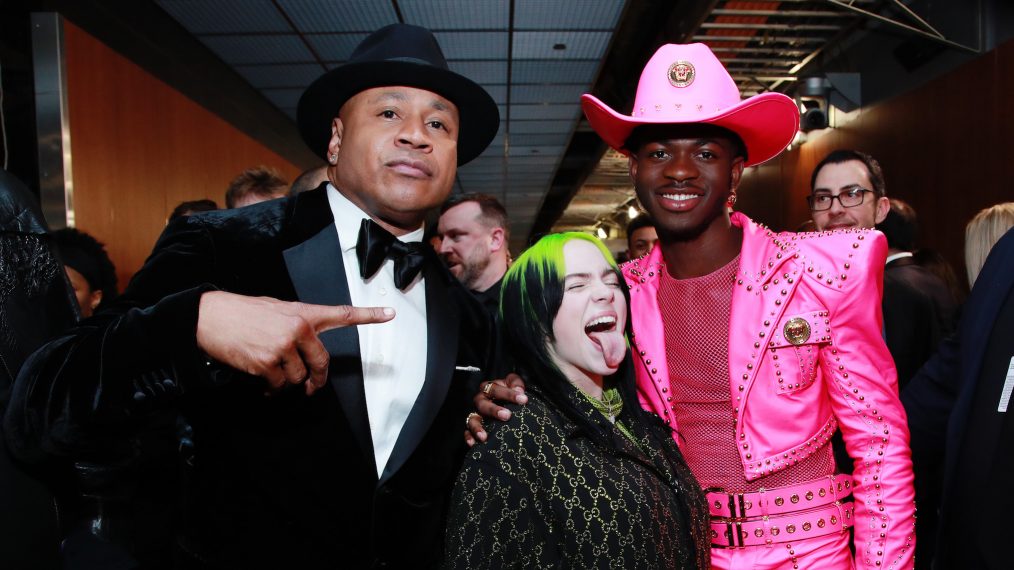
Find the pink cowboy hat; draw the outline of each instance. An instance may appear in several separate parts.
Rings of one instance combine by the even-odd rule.
[[[658,49],[646,65],[641,75],[631,116],[618,113],[590,94],[582,94],[582,108],[592,127],[606,143],[616,150],[627,153],[624,144],[636,126],[654,124],[705,123],[722,127],[734,132],[741,138],[747,149],[746,166],[760,164],[780,154],[793,139],[799,127],[799,110],[793,100],[783,94],[770,92],[757,95],[741,101],[739,89],[729,74],[705,43],[690,44],[667,44]]]

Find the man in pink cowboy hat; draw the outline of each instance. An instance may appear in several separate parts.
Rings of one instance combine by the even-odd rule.
[[[629,156],[630,172],[641,204],[656,223],[659,241],[649,254],[622,267],[631,290],[632,345],[641,402],[669,425],[699,483],[707,490],[712,519],[712,561],[715,568],[912,568],[915,542],[912,474],[905,414],[898,400],[895,369],[881,335],[880,301],[886,244],[880,232],[852,229],[807,236],[772,232],[732,209],[743,169],[773,158],[787,146],[798,128],[798,110],[790,98],[770,92],[743,101],[733,80],[705,44],[662,46],[643,69],[631,117],[615,112],[590,94],[581,99],[592,128],[611,146]],[[852,476],[837,474],[829,443],[834,430],[841,429],[855,469]],[[518,391],[499,381],[477,402],[483,415],[502,413],[489,398],[518,401]],[[480,440],[485,438],[477,417],[470,417],[470,429]],[[850,550],[850,527],[854,533],[855,555]]]

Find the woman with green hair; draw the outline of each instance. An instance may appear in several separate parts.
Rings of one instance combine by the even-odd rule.
[[[613,258],[601,242],[588,234],[572,232],[546,236],[517,259],[503,279],[500,306],[505,343],[527,383],[528,405],[511,407],[511,419],[491,426],[486,444],[475,446],[466,459],[454,488],[446,535],[446,568],[707,568],[709,563],[708,511],[704,497],[664,424],[639,406],[625,333],[628,320],[629,293]]]

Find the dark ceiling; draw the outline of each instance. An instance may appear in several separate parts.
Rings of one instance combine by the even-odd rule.
[[[293,122],[295,104],[302,90],[317,76],[347,59],[354,46],[372,30],[397,21],[432,28],[453,69],[483,85],[500,105],[501,131],[487,152],[459,171],[455,191],[494,193],[507,204],[517,245],[554,227],[590,227],[627,209],[631,195],[621,158],[607,150],[580,115],[579,94],[590,91],[615,108],[628,111],[641,66],[661,43],[701,41],[710,45],[736,79],[744,96],[771,89],[793,95],[800,78],[832,72],[860,73],[862,105],[918,85],[1010,37],[1011,9],[1002,0],[919,0],[903,3],[896,0],[687,1],[675,0],[169,0],[146,1],[84,0],[0,2],[0,55],[7,112],[14,142],[28,144],[31,104],[25,81],[31,82],[27,14],[32,11],[56,11],[174,87],[297,164],[309,169],[319,160],[300,141]],[[4,158],[32,175],[33,158],[6,144]]]

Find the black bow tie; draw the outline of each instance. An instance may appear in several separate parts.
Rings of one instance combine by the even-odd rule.
[[[404,290],[416,277],[426,261],[425,246],[420,242],[402,242],[389,232],[370,219],[363,219],[356,247],[356,252],[359,263],[361,278],[368,279],[374,275],[388,257],[394,261],[394,282],[399,289]]]

